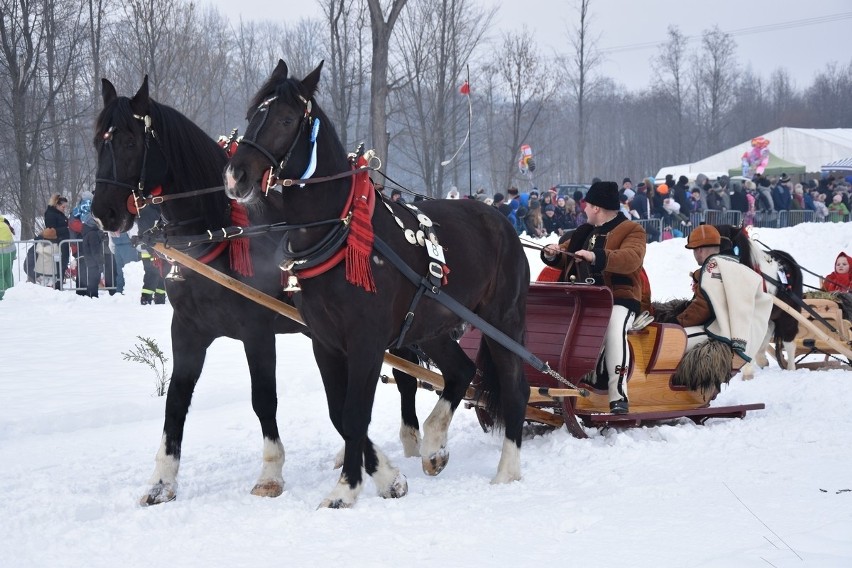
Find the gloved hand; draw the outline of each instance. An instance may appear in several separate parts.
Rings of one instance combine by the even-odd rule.
[[[139,239],[138,235],[131,235],[130,237],[131,245],[136,248],[139,244]]]

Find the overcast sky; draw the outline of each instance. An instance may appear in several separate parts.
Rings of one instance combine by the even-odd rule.
[[[811,83],[814,75],[832,61],[846,66],[852,58],[852,0],[778,0],[755,2],[740,0],[593,0],[591,8],[593,33],[598,36],[597,45],[605,57],[602,72],[633,90],[647,88],[653,81],[653,72],[649,61],[657,52],[657,43],[666,41],[667,27],[675,24],[687,37],[696,38],[716,24],[724,31],[733,35],[737,45],[738,60],[743,68],[750,68],[766,78],[777,67],[787,68],[799,88]],[[544,54],[568,50],[567,33],[577,25],[577,0],[480,0],[484,6],[498,6],[496,26],[493,32],[495,38],[504,31],[519,30],[525,26],[531,31]],[[290,18],[322,16],[319,8],[313,0],[206,0],[232,19],[260,14],[265,21],[279,16]],[[699,41],[691,41],[690,47],[697,46]]]

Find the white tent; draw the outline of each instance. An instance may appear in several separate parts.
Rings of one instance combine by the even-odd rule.
[[[840,129],[810,129],[783,127],[761,135],[770,141],[769,149],[774,154],[787,161],[805,165],[808,172],[819,172],[824,164],[849,157],[852,153],[852,128]],[[742,154],[751,148],[751,139],[726,150],[690,164],[664,167],[657,174],[657,179],[670,173],[675,176],[704,173],[713,180],[715,172],[725,172],[741,164]]]

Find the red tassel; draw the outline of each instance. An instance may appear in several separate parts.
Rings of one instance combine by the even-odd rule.
[[[238,238],[230,240],[229,255],[231,269],[243,276],[253,276],[253,266],[250,254],[250,242],[248,238]],[[231,221],[234,226],[244,227],[249,226],[250,222],[248,218],[247,210],[238,202],[231,200]]]
[[[346,265],[346,278],[348,282],[361,287],[370,292],[376,292],[370,261],[374,237],[371,219],[372,214],[371,207],[374,197],[374,192],[368,174],[365,172],[357,175],[354,181],[353,195],[354,201],[353,214],[350,226],[350,232],[347,238]]]
[[[459,92],[464,95],[469,95],[470,93],[470,86],[468,81],[466,80],[461,87],[460,86]]]

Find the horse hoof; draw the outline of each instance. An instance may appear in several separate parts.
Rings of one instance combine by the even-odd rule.
[[[442,448],[430,456],[422,458],[422,466],[424,473],[431,476],[435,476],[441,473],[447,464],[449,459],[449,453],[446,448]]]
[[[141,506],[149,506],[172,501],[176,499],[176,485],[169,483],[157,483],[151,487],[147,494],[138,501]]]
[[[490,482],[492,485],[509,483],[515,481],[519,481],[522,477],[518,474],[504,472],[500,472]]]
[[[256,484],[251,491],[252,496],[267,497],[274,498],[279,496],[283,493],[284,489],[283,483],[277,480],[268,480],[257,484]]]
[[[386,499],[391,498],[400,498],[405,496],[408,491],[407,479],[403,473],[399,473],[387,489],[379,494],[381,497]]]
[[[352,508],[354,503],[347,502],[342,499],[338,498],[339,499],[326,499],[322,501],[318,508],[319,509],[327,508],[328,509],[345,509]]]

